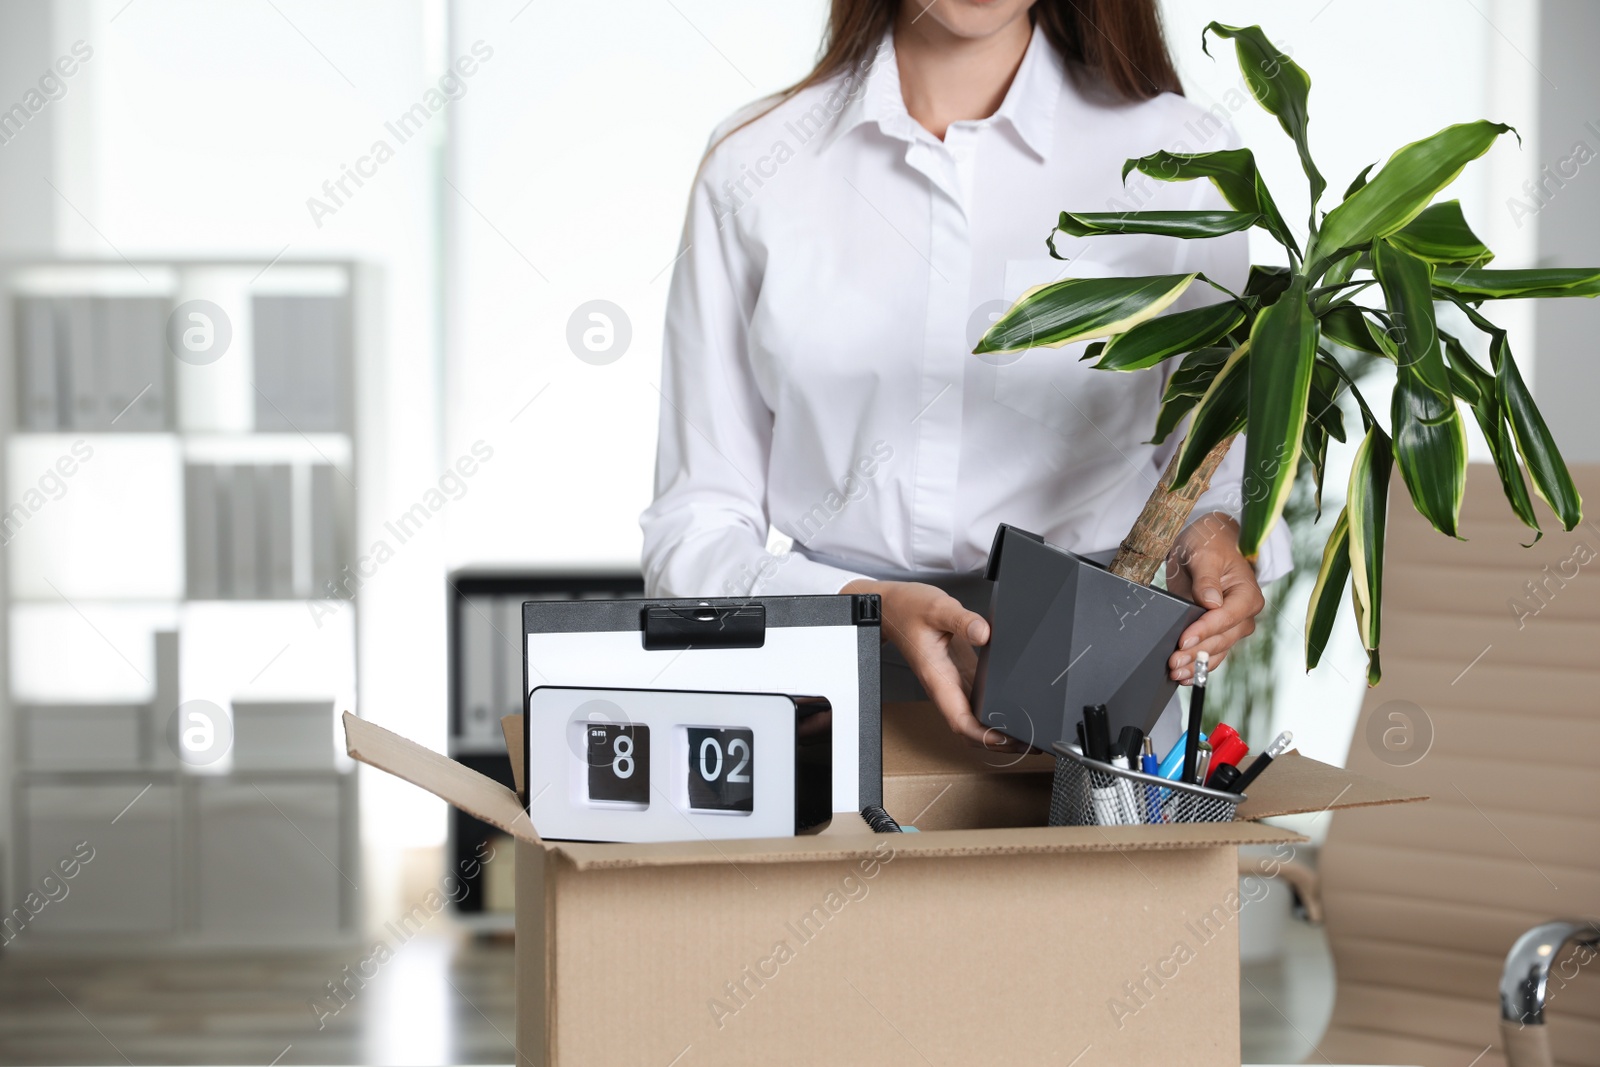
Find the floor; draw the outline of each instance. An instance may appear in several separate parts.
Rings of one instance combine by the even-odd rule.
[[[510,941],[422,935],[403,945],[385,960],[354,950],[275,955],[218,953],[171,955],[153,963],[147,956],[50,955],[14,953],[0,958],[0,1064],[277,1064],[502,1064],[513,1062],[512,948]],[[329,997],[328,982],[342,983],[347,1002]]]
[[[1241,1045],[1244,1064],[1289,1064],[1322,1059],[1315,1054],[1315,1042],[1325,1029],[1332,1010],[1335,977],[1322,928],[1291,920],[1283,931],[1284,953],[1277,961],[1241,964]]]
[[[356,951],[270,955],[177,954],[153,962],[146,956],[52,955],[13,953],[0,957],[0,1064],[240,1064],[244,1065],[343,1064],[501,1064],[513,1061],[512,949],[509,941],[459,936],[418,936],[385,959],[365,959]],[[1288,952],[1280,962],[1246,964],[1242,969],[1243,1060],[1247,1063],[1296,1063],[1310,1054],[1331,1008],[1332,974],[1320,930],[1292,922],[1285,934]],[[328,998],[328,982],[345,982],[347,1003]]]

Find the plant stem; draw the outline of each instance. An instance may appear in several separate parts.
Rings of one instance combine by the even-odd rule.
[[[1149,585],[1166,560],[1193,510],[1197,499],[1209,486],[1211,476],[1233,442],[1235,434],[1221,440],[1205,457],[1182,488],[1174,491],[1168,491],[1177,466],[1179,452],[1175,453],[1136,521],[1121,545],[1109,569],[1112,573],[1143,585]]]

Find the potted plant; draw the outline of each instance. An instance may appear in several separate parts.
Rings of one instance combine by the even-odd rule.
[[[1363,169],[1331,211],[1318,211],[1327,184],[1311,155],[1307,135],[1310,78],[1257,28],[1212,23],[1204,34],[1234,40],[1239,66],[1253,95],[1293,140],[1310,187],[1310,214],[1303,240],[1283,218],[1248,148],[1188,154],[1163,151],[1127,162],[1123,169],[1164,181],[1212,180],[1230,208],[1217,211],[1062,212],[1055,230],[1077,237],[1128,234],[1207,238],[1259,226],[1284,247],[1288,266],[1252,266],[1243,292],[1235,293],[1198,273],[1114,278],[1068,278],[1026,292],[980,339],[976,354],[1091,342],[1084,354],[1100,370],[1137,371],[1178,359],[1163,396],[1152,443],[1160,443],[1189,418],[1187,434],[1109,568],[1113,575],[1146,587],[1167,558],[1200,493],[1237,435],[1246,434],[1240,548],[1252,558],[1282,513],[1302,460],[1311,464],[1319,513],[1328,440],[1347,440],[1337,399],[1348,390],[1363,421],[1344,507],[1331,525],[1304,627],[1308,670],[1319,661],[1347,582],[1368,662],[1368,683],[1378,684],[1384,541],[1391,473],[1396,466],[1414,505],[1441,533],[1457,538],[1467,461],[1463,405],[1484,432],[1512,512],[1539,535],[1528,482],[1568,531],[1581,520],[1582,500],[1512,357],[1506,334],[1483,313],[1486,301],[1600,294],[1600,269],[1488,270],[1492,254],[1467,225],[1458,202],[1433,199],[1511,127],[1486,121],[1457,124],[1396,151],[1379,170]],[[1389,360],[1398,372],[1387,427],[1381,424],[1338,355],[1338,347]],[[1468,324],[1488,337],[1489,366],[1483,366],[1436,319],[1435,304],[1458,307]],[[1220,303],[1164,315],[1170,304],[1195,284],[1210,284],[1226,296]],[[1383,295],[1381,308],[1365,297],[1372,289]]]

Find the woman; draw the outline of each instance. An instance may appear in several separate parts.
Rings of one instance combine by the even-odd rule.
[[[1208,183],[1121,182],[1122,161],[1158,150],[1205,151],[1235,147],[1231,129],[1182,97],[1151,0],[835,0],[818,68],[792,89],[730,118],[714,135],[695,185],[668,306],[655,503],[643,514],[645,575],[651,595],[692,597],[876,591],[883,599],[886,699],[930,697],[953,730],[975,743],[1010,746],[977,722],[967,700],[975,652],[988,638],[980,573],[997,524],[1006,521],[1079,553],[1110,553],[1128,530],[1176,444],[1149,446],[1163,375],[1101,373],[1078,361],[1083,346],[982,358],[969,355],[985,325],[1027,288],[1062,277],[1203,272],[1237,291],[1247,270],[1245,234],[1194,242],[1135,235],[1055,242],[1068,264],[1049,258],[1043,238],[1059,210],[1208,209],[1225,206]],[[1209,609],[1184,632],[1168,666],[1172,679],[1190,681],[1195,651],[1206,649],[1214,665],[1251,629],[1263,603],[1258,584],[1287,568],[1287,544],[1281,528],[1252,566],[1236,548],[1242,447],[1233,447],[1168,564],[1169,587]],[[768,552],[769,527],[794,540],[791,553]]]

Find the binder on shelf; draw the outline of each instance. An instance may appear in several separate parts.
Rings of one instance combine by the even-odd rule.
[[[311,573],[313,598],[335,595],[340,586],[343,546],[343,527],[340,503],[340,475],[332,465],[319,463],[311,466]]]
[[[257,511],[262,545],[260,579],[262,596],[274,599],[288,599],[294,596],[292,472],[288,463],[259,466],[256,471]]]
[[[109,430],[111,413],[106,412],[104,367],[97,345],[94,298],[83,296],[62,297],[57,301],[58,358],[62,360],[70,387],[70,417],[62,429]]]
[[[185,547],[187,598],[194,600],[218,599],[221,595],[219,547],[221,542],[218,518],[220,502],[217,491],[217,468],[210,464],[185,464]]]
[[[153,633],[155,675],[153,698],[148,710],[151,718],[145,742],[149,747],[148,763],[158,768],[169,769],[178,765],[179,759],[170,734],[175,726],[174,716],[180,703],[179,674],[180,636],[176,630],[163,630]]]
[[[63,426],[59,403],[54,300],[43,297],[18,297],[15,303],[17,367],[19,379],[17,395],[20,399],[19,424],[28,431],[54,431]]]
[[[521,596],[500,596],[495,599],[495,643],[499,683],[497,697],[500,710],[496,714],[496,720],[507,715],[522,715],[526,709],[526,692],[524,688],[524,667],[521,654],[522,600]],[[498,733],[498,722],[495,728]]]
[[[251,307],[254,386],[254,425],[256,432],[292,432],[294,417],[294,354],[285,302],[293,298],[275,296],[254,296]]]
[[[502,708],[499,664],[506,658],[517,658],[520,684],[520,659],[516,645],[504,650],[497,647],[506,641],[496,633],[496,598],[473,596],[462,599],[458,619],[458,635],[461,669],[460,720],[455,731],[459,740],[471,744],[493,744],[501,738],[499,724]]]
[[[253,465],[236,465],[231,468],[229,496],[230,510],[230,534],[232,539],[231,568],[231,594],[234,599],[256,599],[262,596],[260,576],[260,526],[262,519],[257,510],[257,468]]]
[[[170,422],[168,366],[165,337],[166,300],[158,298],[134,297],[110,297],[97,300],[98,344],[106,374],[106,428],[122,432],[165,430]]]
[[[252,301],[253,337],[256,381],[255,425],[258,432],[330,432],[347,430],[349,346],[347,297],[341,296],[270,296],[257,296]]]

